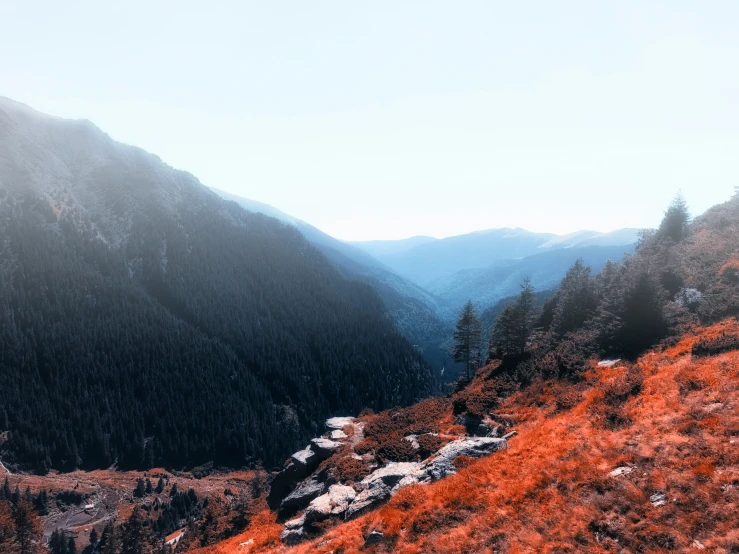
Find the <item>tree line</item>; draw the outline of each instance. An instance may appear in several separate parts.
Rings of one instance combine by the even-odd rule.
[[[643,232],[635,253],[619,262],[610,261],[598,275],[593,275],[590,267],[579,260],[571,267],[557,289],[538,307],[537,295],[527,278],[522,281],[520,294],[506,305],[496,319],[484,349],[481,323],[472,303],[468,302],[459,315],[455,332],[453,355],[456,362],[465,364],[467,381],[475,369],[494,360],[502,360],[501,370],[506,371],[523,384],[537,377],[563,377],[577,375],[592,356],[612,356],[632,359],[664,339],[691,325],[739,313],[739,296],[730,284],[733,274],[725,258],[732,250],[733,227],[739,220],[739,201],[735,199],[710,211],[692,225],[687,203],[679,194],[669,206],[658,229]],[[707,248],[701,236],[710,232],[714,234],[711,248]]]

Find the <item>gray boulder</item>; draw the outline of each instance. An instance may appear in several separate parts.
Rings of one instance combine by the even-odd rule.
[[[335,430],[342,430],[345,426],[353,424],[354,418],[350,417],[334,417],[329,419],[325,423],[327,428]]]
[[[347,439],[349,437],[348,436],[344,431],[340,430],[333,430],[329,435],[329,439],[334,441],[338,441]]]
[[[324,459],[328,458],[343,446],[342,443],[322,438],[316,438],[311,441],[310,449],[320,458]]]
[[[470,437],[450,442],[439,450],[431,459],[424,464],[423,469],[424,476],[419,479],[423,482],[435,481],[457,473],[452,463],[458,456],[466,456],[472,458],[482,458],[506,447],[507,441],[501,438],[483,437]]]
[[[327,493],[314,499],[305,511],[304,518],[306,524],[310,524],[315,522],[324,520],[332,516],[338,516],[344,514],[356,496],[356,493],[352,487],[341,485],[332,485],[329,489]]]
[[[296,464],[308,467],[312,466],[315,462],[319,461],[317,454],[309,447],[304,448],[306,449],[294,453],[291,457],[292,462]]]
[[[307,538],[303,527],[305,523],[305,516],[300,516],[302,517],[286,522],[283,531],[280,535],[281,540],[286,544],[291,545],[295,545],[301,542]]]
[[[364,545],[365,547],[374,545],[379,543],[384,539],[384,534],[379,530],[374,530],[369,533],[366,539]]]
[[[365,488],[356,497],[346,512],[346,517],[351,518],[389,499],[400,488],[420,481],[424,474],[419,463],[413,462],[398,462],[389,464],[377,470],[362,480],[361,485]]]
[[[283,512],[293,512],[306,506],[314,499],[321,495],[325,489],[325,485],[312,478],[300,483],[288,496],[284,498],[280,504],[280,510]]]

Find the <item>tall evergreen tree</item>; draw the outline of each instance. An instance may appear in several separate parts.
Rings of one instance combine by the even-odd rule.
[[[690,221],[690,215],[687,203],[682,193],[678,193],[669,206],[660,225],[659,231],[660,235],[671,238],[674,242],[680,242],[688,235],[688,228]]]
[[[12,495],[8,476],[6,475],[2,489],[0,492],[0,500],[6,500],[10,501]]]
[[[128,520],[121,525],[120,541],[121,545],[120,554],[150,554],[153,550],[153,545],[155,541],[150,529],[146,524],[144,513],[140,507],[136,506]]]
[[[521,291],[516,301],[515,307],[517,340],[517,344],[518,350],[521,355],[525,353],[529,339],[533,331],[535,292],[529,277],[525,277],[521,284]]]
[[[120,539],[118,530],[112,522],[108,522],[104,528],[101,536],[99,549],[101,554],[119,554],[120,546]]]
[[[0,552],[4,554],[18,554],[19,550],[18,544],[16,538],[15,522],[14,522],[10,504],[4,500],[0,500]]]
[[[458,319],[454,336],[453,357],[456,362],[465,364],[467,381],[471,378],[470,371],[472,367],[479,363],[480,357],[481,323],[475,312],[474,307],[469,300],[462,310]]]
[[[598,298],[595,287],[595,282],[591,275],[591,268],[585,265],[582,259],[578,259],[561,282],[556,298],[557,300],[553,315],[552,330],[560,337],[581,327],[589,317],[593,315],[598,305]]]
[[[36,554],[39,552],[42,535],[42,527],[40,518],[37,516],[31,505],[23,499],[20,499],[13,510],[13,517],[15,524],[17,541],[19,549],[19,554]]]

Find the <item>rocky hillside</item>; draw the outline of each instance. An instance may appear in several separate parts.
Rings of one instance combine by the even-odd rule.
[[[337,451],[300,485],[307,494],[311,481],[318,490],[308,506],[291,505],[300,515],[285,524],[276,512],[264,511],[242,535],[201,551],[205,553],[256,552],[429,552],[664,552],[687,551],[734,552],[739,548],[736,515],[739,505],[739,324],[732,319],[713,326],[698,329],[673,344],[653,350],[632,363],[592,359],[580,382],[539,382],[508,397],[506,381],[496,378],[496,363],[482,370],[469,387],[447,399],[425,401],[411,408],[330,423],[334,439],[317,439],[306,453],[307,458],[327,447]],[[457,438],[470,433],[502,434],[511,428],[518,432],[508,440]],[[367,513],[365,502],[376,493],[388,502]],[[443,479],[431,477],[431,468],[442,466],[450,470]],[[364,436],[360,441],[343,437],[360,429]],[[292,547],[285,543],[301,539],[306,541]],[[365,466],[370,452],[375,466]]]

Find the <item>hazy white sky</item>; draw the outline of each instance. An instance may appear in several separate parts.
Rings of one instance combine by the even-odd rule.
[[[0,93],[54,115],[90,119],[116,139],[141,146],[176,167],[193,172],[204,184],[269,203],[342,239],[398,238],[420,234],[444,236],[506,225],[551,232],[655,226],[671,197],[681,187],[696,214],[729,197],[739,180],[739,1],[622,1],[379,1],[156,1],[0,0]]]

